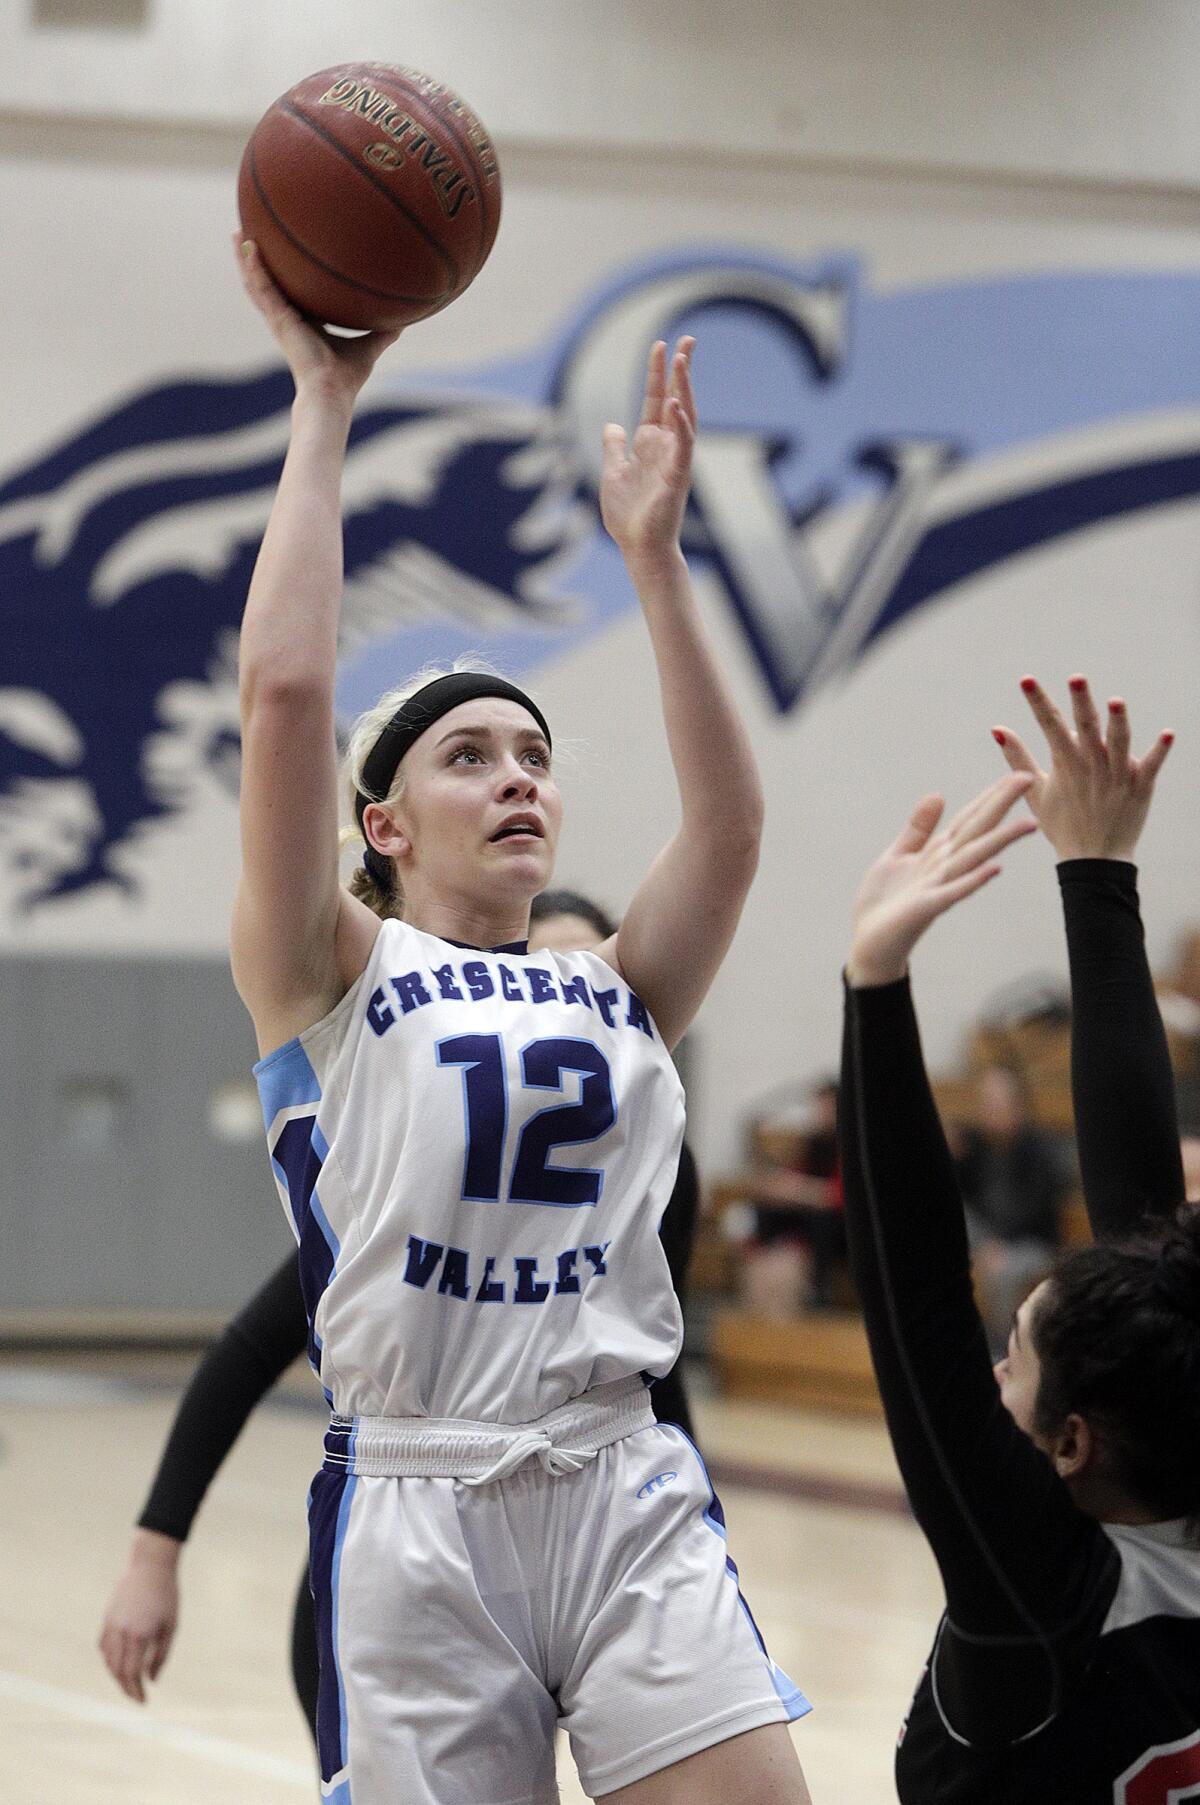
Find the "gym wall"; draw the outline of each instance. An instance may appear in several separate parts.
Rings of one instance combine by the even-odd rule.
[[[595,533],[582,368],[610,374],[612,413],[628,418],[637,384],[630,334],[695,324],[708,489],[690,546],[706,613],[750,725],[768,789],[768,842],[740,934],[692,1037],[696,1151],[709,1171],[736,1160],[741,1117],[762,1092],[835,1063],[848,906],[861,869],[926,789],[962,797],[1000,767],[988,727],[1024,723],[1015,679],[1028,668],[1059,688],[1076,667],[1128,698],[1139,740],[1168,723],[1180,732],[1145,849],[1143,890],[1156,962],[1200,913],[1194,820],[1200,741],[1191,730],[1198,635],[1197,120],[1188,81],[1200,55],[1200,17],[1190,5],[1059,4],[1049,19],[1020,4],[644,5],[557,0],[493,5],[79,0],[9,9],[0,19],[0,344],[5,424],[0,476],[0,944],[13,1120],[42,1123],[0,1198],[9,1228],[72,1187],[61,1140],[77,1117],[35,1099],[93,1097],[112,1134],[133,1130],[105,1109],[107,1008],[94,997],[152,996],[155,961],[211,988],[221,1068],[195,1067],[187,1011],[145,1059],[177,1061],[177,1093],[205,1097],[235,1083],[247,1040],[223,958],[236,860],[234,622],[269,496],[214,407],[214,384],[267,396],[250,429],[271,445],[286,424],[273,345],[241,295],[229,245],[236,167],[249,127],[271,99],[309,69],[370,56],[430,69],[464,92],[495,134],[505,179],[505,214],[491,263],[461,302],[410,333],[382,367],[372,396],[398,410],[389,457],[347,475],[351,513],[385,493],[430,538],[439,611],[396,559],[372,558],[360,575],[341,691],[348,712],[434,651],[477,647],[535,686],[567,747],[561,877],[619,910],[674,821],[674,798],[646,637],[624,579]],[[143,1223],[97,1187],[112,1257],[104,1269],[45,1250],[0,1263],[0,1306],[228,1308],[286,1241],[265,1158],[248,1149],[216,1184],[172,1179],[206,1157],[172,1108],[147,1108],[124,1195],[159,1198],[155,1234],[189,1251],[136,1274]],[[1049,854],[1034,844],[922,953],[917,976],[931,1062],[952,1063],[969,1020],[1011,979],[1065,969]],[[457,557],[453,450],[472,436],[515,457],[487,460],[486,507],[501,509],[517,483],[548,506],[579,484],[582,513],[559,508],[546,541],[514,529],[521,588],[505,595]],[[88,993],[98,1027],[81,1040],[64,998]],[[239,1239],[245,1210],[271,1226]],[[211,1210],[212,1256],[194,1221]]]

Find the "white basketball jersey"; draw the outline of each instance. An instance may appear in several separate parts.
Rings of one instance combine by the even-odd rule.
[[[595,954],[465,949],[399,922],[385,921],[361,977],[330,1014],[255,1066],[275,1175],[298,1241],[313,1358],[335,1411],[346,1416],[419,1416],[530,1423],[594,1386],[642,1372],[662,1376],[678,1356],[682,1324],[657,1230],[676,1177],[684,1114],[681,1084],[656,1028],[636,994]]]

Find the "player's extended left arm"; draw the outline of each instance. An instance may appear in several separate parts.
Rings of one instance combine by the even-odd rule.
[[[668,382],[664,345],[652,353],[642,420],[628,454],[621,428],[606,429],[603,503],[606,524],[619,545],[644,611],[658,672],[664,723],[680,799],[681,819],[676,833],[655,860],[626,912],[615,946],[620,970],[650,1008],[668,1045],[678,1040],[692,1020],[729,946],[757,866],[763,819],[762,789],[750,742],[700,614],[678,535],[687,501],[696,419],[690,379],[691,341],[684,339],[675,353]]]
[[[1178,1118],[1170,1053],[1145,949],[1135,866],[1126,861],[1078,858],[1061,862],[1057,868],[1066,928],[1072,992],[1071,1076],[1077,1144],[1088,1218],[1097,1237],[1132,1233],[1146,1214],[1169,1215],[1185,1197]]]
[[[1072,982],[1071,1064],[1076,1134],[1088,1216],[1097,1235],[1119,1235],[1134,1230],[1145,1211],[1168,1213],[1182,1201],[1184,1189],[1170,1056],[1144,946],[1133,860],[1152,804],[1156,781],[1175,736],[1163,730],[1140,759],[1132,754],[1130,722],[1123,698],[1111,697],[1104,722],[1083,674],[1070,678],[1070,721],[1032,675],[1022,679],[1021,687],[1048,746],[1049,768],[1044,770],[1018,735],[1005,726],[992,729],[1008,765],[1030,781],[1026,800],[1058,859]]]

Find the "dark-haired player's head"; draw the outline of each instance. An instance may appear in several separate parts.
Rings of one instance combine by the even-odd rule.
[[[531,905],[529,943],[531,951],[545,949],[562,952],[590,949],[611,937],[616,931],[616,924],[598,904],[579,893],[566,889],[546,890],[534,898]]]
[[[1200,1213],[1192,1210],[1169,1227],[1119,1243],[1101,1243],[1067,1252],[1017,1312],[1006,1356],[995,1368],[1003,1401],[1016,1422],[1050,1458],[1084,1510],[1116,1521],[1189,1519],[1200,1534]]]

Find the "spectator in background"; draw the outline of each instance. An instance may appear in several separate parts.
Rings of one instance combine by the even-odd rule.
[[[837,1145],[837,1083],[828,1079],[817,1086],[811,1094],[810,1117],[796,1164],[756,1173],[753,1199],[755,1230],[745,1248],[742,1275],[743,1302],[753,1314],[778,1320],[793,1318],[804,1308],[828,1308],[834,1303],[834,1277],[846,1259],[843,1205]]]
[[[1200,930],[1192,928],[1182,936],[1173,968],[1164,976],[1156,979],[1155,987],[1168,1041],[1179,1113],[1182,1123],[1195,1124],[1200,1118]],[[1200,1198],[1200,1191],[1190,1184],[1188,1198]]]
[[[1048,1271],[1060,1239],[1059,1212],[1069,1186],[1065,1161],[1052,1138],[1030,1120],[1026,1094],[1019,1075],[1011,1068],[992,1064],[982,1069],[977,1080],[975,1120],[957,1134],[957,1174],[964,1202],[980,1311],[994,1355],[999,1358],[1005,1348],[1016,1308]]]

